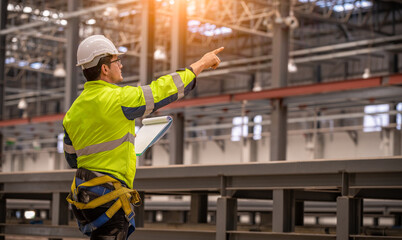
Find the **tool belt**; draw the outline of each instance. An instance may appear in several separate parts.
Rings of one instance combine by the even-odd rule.
[[[139,195],[136,190],[123,187],[120,181],[107,175],[96,177],[89,180],[85,181],[75,176],[71,187],[71,191],[66,200],[71,204],[72,204],[78,209],[93,209],[110,202],[115,202],[105,212],[92,222],[84,225],[78,221],[79,228],[81,232],[88,236],[96,229],[100,227],[112,218],[115,213],[121,208],[123,209],[127,220],[130,224],[127,238],[135,229],[134,212],[131,207],[131,204],[138,206],[141,200]],[[78,202],[78,192],[84,190],[92,192],[100,196],[87,203]],[[109,183],[114,186],[114,190],[109,189],[99,185]]]

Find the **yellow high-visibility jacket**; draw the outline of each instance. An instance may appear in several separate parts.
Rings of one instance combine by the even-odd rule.
[[[195,85],[195,75],[191,69],[180,69],[176,72],[161,77],[149,85],[137,87],[130,86],[122,87],[101,80],[86,82],[84,86],[84,90],[74,102],[66,114],[63,121],[64,133],[64,148],[66,160],[72,168],[84,168],[93,171],[107,173],[125,182],[132,189],[136,170],[136,157],[134,147],[135,126],[134,119],[140,117],[145,116],[170,103],[185,96]]]

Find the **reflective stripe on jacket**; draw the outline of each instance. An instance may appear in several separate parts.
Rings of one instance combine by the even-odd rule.
[[[132,189],[136,168],[136,158],[134,148],[135,125],[133,119],[145,116],[170,103],[185,96],[195,85],[195,74],[189,69],[181,69],[174,73],[160,77],[149,85],[137,87],[128,86],[121,87],[101,80],[86,82],[84,86],[84,90],[72,105],[66,114],[63,123],[65,133],[64,142],[64,148],[66,159],[71,167],[87,169],[93,171],[109,173],[126,183]]]

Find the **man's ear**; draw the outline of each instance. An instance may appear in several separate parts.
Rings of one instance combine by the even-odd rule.
[[[106,64],[103,64],[101,67],[101,71],[104,75],[108,75],[107,74],[109,70]]]

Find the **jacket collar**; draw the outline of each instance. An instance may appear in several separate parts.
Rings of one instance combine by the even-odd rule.
[[[109,83],[105,81],[101,80],[97,80],[93,81],[87,81],[84,85],[84,89],[92,87],[100,86],[99,87],[103,85],[104,86],[105,86],[113,88],[118,88],[119,86],[115,84]]]

